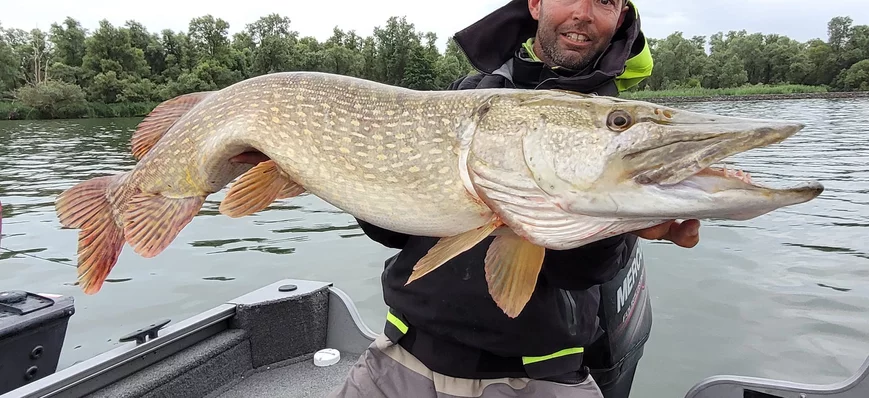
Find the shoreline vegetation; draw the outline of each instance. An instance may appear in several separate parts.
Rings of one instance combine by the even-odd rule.
[[[439,90],[474,70],[461,49],[450,37],[443,43],[433,32],[420,31],[404,17],[392,17],[365,36],[334,26],[332,36],[324,41],[294,30],[289,17],[273,13],[253,21],[231,35],[229,22],[211,14],[192,18],[186,31],[152,31],[134,19],[117,26],[103,19],[95,29],[86,29],[71,16],[45,29],[25,29],[0,25],[0,118],[17,120],[143,117],[161,102],[189,92],[218,90],[251,77],[282,71],[315,71],[352,76],[416,90]],[[647,38],[655,62],[651,76],[620,95],[624,98],[666,103],[702,101],[737,101],[869,97],[869,25],[858,25],[849,16],[838,16],[827,22],[828,37],[801,42],[781,34],[740,31],[718,32],[708,36],[687,37],[677,31],[663,38]]]
[[[829,91],[823,86],[779,85],[756,87],[751,86],[725,89],[707,89],[703,88],[630,91],[621,94],[620,98],[667,103],[780,100],[869,98],[869,91]],[[76,118],[120,118],[143,117],[156,107],[160,102],[146,102],[114,103],[86,103],[86,111]],[[53,118],[36,109],[15,101],[0,101],[0,120],[49,120]]]
[[[695,88],[656,90],[630,91],[622,93],[621,98],[665,102],[696,102],[719,101],[747,101],[770,100],[805,99],[830,99],[869,98],[869,91],[831,91],[822,86],[794,85],[776,85],[766,86],[761,85],[719,89]]]

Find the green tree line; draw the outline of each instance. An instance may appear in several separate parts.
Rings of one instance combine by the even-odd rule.
[[[730,88],[748,85],[774,85],[791,84],[819,86],[836,91],[869,91],[869,25],[854,25],[851,17],[834,17],[827,24],[828,40],[813,39],[804,43],[780,34],[749,33],[745,30],[715,33],[708,38],[701,36],[685,38],[681,32],[676,32],[663,39],[650,39],[649,44],[655,60],[655,66],[652,76],[641,84],[642,88],[656,90],[702,87],[707,88]]]
[[[192,18],[185,33],[167,29],[153,33],[140,23],[131,20],[118,27],[103,19],[92,33],[72,17],[51,25],[48,31],[0,27],[0,118],[49,118],[142,116],[163,100],[188,92],[220,89],[241,80],[268,73],[298,70],[317,71],[347,75],[420,90],[440,89],[473,70],[456,44],[449,39],[444,52],[439,50],[435,33],[418,31],[406,18],[392,17],[366,37],[334,27],[332,36],[323,42],[293,30],[290,18],[273,13],[246,25],[243,30],[230,36],[228,22],[210,15]],[[828,24],[828,40],[815,39],[802,43],[781,35],[738,31],[686,38],[679,31],[663,39],[648,39],[656,63],[653,75],[634,90],[658,90],[688,88],[729,88],[750,85],[777,85],[788,84],[820,86],[830,90],[869,90],[869,25],[854,25],[850,17],[835,17]]]

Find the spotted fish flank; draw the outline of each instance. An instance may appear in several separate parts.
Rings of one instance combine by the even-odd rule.
[[[547,249],[564,250],[675,218],[752,218],[783,206],[809,201],[823,191],[819,184],[777,190],[758,186],[744,173],[723,171],[710,165],[733,154],[784,140],[803,126],[796,123],[729,118],[688,112],[647,103],[550,91],[503,89],[447,91],[416,91],[345,76],[311,72],[287,72],[254,77],[218,91],[183,95],[163,103],[143,120],[133,138],[133,153],[139,161],[130,171],[82,182],[61,193],[55,206],[63,226],[79,229],[79,279],[86,294],[99,291],[126,242],[141,256],[152,257],[164,251],[200,210],[206,198],[234,181],[219,210],[234,218],[258,212],[274,201],[309,192],[355,217],[396,232],[442,238],[416,266],[407,283],[415,281],[492,234],[497,236],[486,258],[485,269],[492,299],[508,316],[517,317],[532,293]],[[269,159],[256,165],[230,161],[243,154],[260,154]]]

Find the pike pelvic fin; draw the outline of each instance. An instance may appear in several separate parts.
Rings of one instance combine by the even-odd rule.
[[[131,150],[136,160],[141,160],[156,144],[161,138],[174,124],[179,119],[203,100],[213,93],[213,91],[205,91],[186,94],[177,96],[161,103],[152,110],[139,124],[131,139]]]
[[[128,209],[124,217],[124,231],[127,241],[137,254],[147,258],[154,257],[165,249],[177,236],[180,232],[199,212],[205,200],[205,195],[179,198],[170,198],[158,193],[138,193],[131,198],[128,204]]]
[[[487,237],[503,224],[497,218],[493,217],[491,221],[482,226],[458,235],[442,238],[431,248],[425,256],[418,261],[405,285],[407,285],[433,271],[449,260],[473,247]]]
[[[520,314],[534,292],[545,255],[545,248],[534,244],[515,234],[506,234],[497,236],[489,247],[485,260],[485,273],[489,292],[498,307],[510,318],[515,318]]]
[[[79,229],[77,253],[77,271],[80,288],[87,294],[95,294],[100,290],[109,273],[116,263],[124,244],[124,233],[114,220],[108,194],[110,184],[121,178],[122,174],[98,177],[82,182],[66,190],[59,195],[55,203],[56,213],[62,226]]]
[[[292,181],[288,175],[278,168],[277,164],[272,160],[267,160],[259,163],[255,166],[240,176],[232,186],[219,207],[220,213],[234,218],[249,215],[264,209],[277,199],[283,199],[297,196],[305,192],[304,187]]]

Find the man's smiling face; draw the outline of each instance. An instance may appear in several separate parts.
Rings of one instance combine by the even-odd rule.
[[[626,0],[527,0],[532,17],[538,21],[538,28],[533,48],[537,56],[547,64],[577,70],[583,69],[599,55],[606,48],[623,21],[625,13],[628,9]]]

